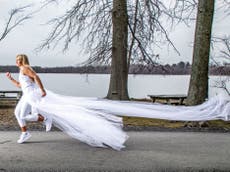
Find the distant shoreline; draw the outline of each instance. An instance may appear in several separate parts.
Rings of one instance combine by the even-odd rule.
[[[191,72],[191,66],[189,63],[179,62],[181,63],[170,65],[147,65],[149,66],[143,65],[131,65],[129,70],[129,74],[133,74],[154,75],[189,75]],[[58,73],[75,74],[73,73],[80,74],[110,74],[111,68],[110,70],[110,66],[74,66],[52,67],[48,67],[32,66],[33,69],[38,73]],[[229,65],[223,66],[217,66],[213,65],[209,67],[209,75],[229,76],[230,74],[230,67]],[[18,73],[18,67],[9,65],[10,66],[0,66],[0,73],[10,72],[13,73]]]
[[[111,73],[79,73],[75,72],[77,73],[63,72],[65,73],[61,72],[36,72],[39,74],[73,74],[88,75],[94,75],[92,74],[99,75],[108,75]],[[173,75],[171,76],[175,75],[179,75],[184,76],[189,75],[191,74],[158,74],[144,73],[145,74],[141,73],[137,73],[133,74],[134,73],[129,73],[129,75]],[[209,74],[209,76],[229,76],[230,74]],[[10,72],[13,74],[17,74],[19,72]],[[6,72],[0,72],[0,74],[4,74]]]

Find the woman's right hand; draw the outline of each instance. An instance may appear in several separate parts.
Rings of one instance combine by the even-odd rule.
[[[10,72],[7,72],[6,75],[8,78],[9,79],[10,79],[11,81],[12,77]]]
[[[20,88],[21,87],[20,82],[17,81],[12,77],[10,72],[7,72],[6,75],[7,78],[12,81],[14,85]]]

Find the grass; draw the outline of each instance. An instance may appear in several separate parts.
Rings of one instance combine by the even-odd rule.
[[[148,126],[161,127],[174,128],[178,128],[183,127],[185,123],[183,122],[176,121],[172,121],[157,119],[153,119],[138,117],[123,117],[123,119],[124,125],[141,126],[146,126],[144,127]]]
[[[213,121],[209,121],[208,123],[210,127],[219,127],[224,128],[230,130],[230,122],[229,121],[215,120]]]
[[[146,128],[151,127],[155,128],[172,129],[198,129],[198,130],[202,129],[209,130],[230,131],[230,122],[228,121],[216,120],[201,122],[180,121],[173,121],[158,119],[152,119],[136,117],[123,117],[123,121],[125,126],[140,127]]]
[[[201,122],[180,121],[174,121],[159,119],[152,119],[140,117],[123,117],[123,119],[124,125],[129,126],[151,127],[157,127],[171,129],[179,129],[187,127],[188,128],[200,128],[219,129],[227,131],[230,131],[230,121],[216,120]],[[137,101],[151,102],[151,100],[149,99],[132,99],[130,100]],[[165,101],[158,99],[160,100],[156,100],[156,102],[161,103],[165,103]]]

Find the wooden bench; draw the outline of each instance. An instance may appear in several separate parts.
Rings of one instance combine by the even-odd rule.
[[[17,101],[21,98],[22,94],[22,91],[0,91],[0,99],[1,101],[6,100],[4,101],[9,101],[14,100],[12,101]]]
[[[156,100],[161,100],[161,104],[163,99],[164,102],[165,100],[167,104],[175,104],[184,105],[184,101],[187,97],[187,95],[182,94],[180,95],[147,95],[151,98],[152,102],[156,102]]]

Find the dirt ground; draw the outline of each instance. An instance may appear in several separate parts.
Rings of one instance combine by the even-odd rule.
[[[230,132],[230,122],[223,121],[219,120],[202,122],[188,122],[174,121],[170,121],[158,119],[152,119],[133,117],[123,117],[124,127],[125,130],[146,130],[167,131],[209,131],[226,132]],[[0,110],[0,131],[11,130],[20,130],[15,117],[14,114],[14,108],[16,107],[12,106],[14,107],[5,107],[7,108],[1,107]],[[31,130],[44,130],[44,126],[40,123],[36,122],[29,122],[27,127]],[[57,130],[54,126],[52,130]]]
[[[14,115],[14,107],[10,107],[6,108],[0,108],[0,131],[11,130],[20,130],[20,129],[18,125],[17,121]],[[28,124],[28,128],[31,128],[33,130],[37,129],[41,130],[44,129],[43,125],[41,123],[37,123],[31,122],[29,123]]]

